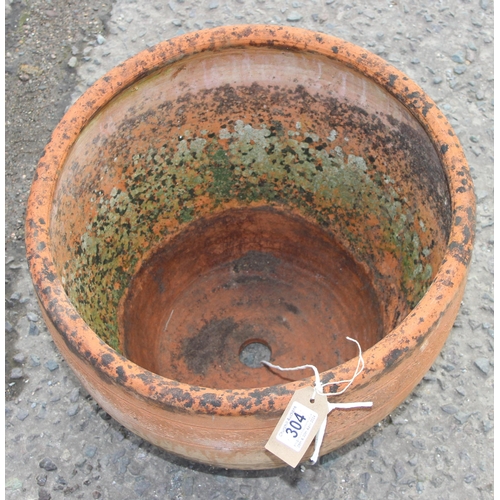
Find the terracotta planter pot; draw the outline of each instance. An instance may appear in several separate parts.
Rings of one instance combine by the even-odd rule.
[[[27,254],[42,312],[57,345],[87,390],[109,414],[141,437],[180,456],[221,467],[249,469],[271,468],[284,464],[263,448],[295,389],[312,384],[311,372],[276,373],[258,364],[262,357],[282,366],[316,364],[325,383],[349,378],[356,366],[357,349],[345,336],[360,340],[367,366],[349,390],[334,401],[373,401],[373,408],[337,412],[329,418],[321,455],[343,445],[376,424],[404,400],[431,365],[444,344],[460,305],[471,255],[475,216],[473,187],[460,143],[442,113],[415,83],[371,53],[333,37],[299,29],[253,25],[201,31],[169,40],[137,55],[101,78],[72,106],[55,131],[38,166],[29,201],[27,220]]]

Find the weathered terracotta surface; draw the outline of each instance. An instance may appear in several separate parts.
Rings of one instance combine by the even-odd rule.
[[[354,372],[357,351],[345,336],[360,340],[367,368],[337,401],[374,401],[373,409],[338,412],[329,419],[321,454],[343,445],[381,420],[408,395],[436,358],[448,334],[460,305],[472,249],[475,215],[472,180],[459,142],[442,113],[414,82],[376,56],[336,38],[299,29],[254,25],[202,31],[164,42],[122,64],[100,79],[73,105],[58,126],[38,166],[29,201],[27,224],[27,252],[35,287],[54,340],[87,389],[113,417],[144,438],[184,457],[224,467],[257,469],[282,465],[263,448],[294,390],[311,383],[310,372],[276,374],[264,367],[250,368],[239,360],[241,350],[255,340],[269,347],[272,362],[285,366],[317,364],[324,382],[346,379]]]

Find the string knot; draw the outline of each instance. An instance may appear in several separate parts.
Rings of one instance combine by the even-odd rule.
[[[282,371],[292,371],[306,369],[312,369],[315,377],[313,394],[310,401],[314,401],[318,394],[325,397],[333,396],[337,396],[347,391],[356,378],[363,370],[365,365],[362,355],[362,350],[358,341],[347,336],[346,339],[357,344],[358,348],[358,363],[355,371],[351,379],[344,380],[333,382],[322,383],[320,377],[318,369],[313,365],[303,365],[295,367],[285,368],[279,366],[263,360],[262,363],[268,367]],[[316,435],[314,452],[310,460],[314,464],[317,462],[321,445],[325,434],[327,420],[325,417]],[[344,409],[372,407],[373,403],[369,402],[337,403],[328,403],[328,414],[335,409]],[[325,393],[323,389],[327,386],[334,385],[347,384],[342,390],[334,392]]]

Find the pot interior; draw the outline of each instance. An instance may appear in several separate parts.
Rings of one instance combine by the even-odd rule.
[[[443,258],[449,235],[451,212],[447,180],[432,142],[423,127],[401,102],[361,73],[323,55],[257,47],[193,54],[159,69],[124,89],[96,114],[78,136],[62,167],[54,196],[51,224],[51,247],[59,276],[73,305],[98,336],[138,365],[173,380],[214,388],[244,388],[266,386],[309,376],[310,372],[274,373],[258,364],[262,357],[282,366],[314,364],[323,372],[357,355],[356,346],[344,337],[357,338],[366,351],[399,323],[423,297]]]

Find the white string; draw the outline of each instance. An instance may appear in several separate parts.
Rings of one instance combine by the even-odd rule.
[[[336,396],[344,393],[349,388],[356,378],[363,370],[365,365],[362,355],[362,350],[358,341],[349,337],[345,338],[357,344],[359,353],[357,366],[351,379],[334,382],[321,383],[318,369],[313,365],[305,365],[288,368],[284,368],[263,360],[262,363],[269,367],[283,371],[291,371],[305,369],[309,368],[313,370],[315,375],[315,382],[313,395],[311,399],[313,401],[316,393],[326,396]],[[324,436],[326,430],[327,418],[325,418],[322,423],[315,437],[315,445],[313,454],[309,460],[314,464],[318,461],[320,449]],[[339,403],[328,403],[328,411],[327,416],[333,409],[342,409],[363,408],[372,407],[373,403],[369,402]],[[339,385],[344,383],[348,384],[340,391],[332,393],[324,393],[323,388],[330,385]]]
[[[174,310],[172,310],[168,319],[164,328],[164,332],[166,332],[167,329],[170,321],[174,312]]]
[[[334,396],[342,394],[349,388],[357,376],[363,371],[364,367],[364,361],[362,355],[362,350],[360,345],[358,341],[349,337],[345,338],[349,340],[356,343],[358,347],[358,363],[355,372],[353,376],[350,380],[343,380],[336,382],[330,382],[321,385],[324,387],[328,385],[339,385],[343,383],[347,383],[347,386],[340,391],[332,393],[326,393],[327,396]]]
[[[315,375],[315,390],[318,394],[322,394],[328,396],[334,396],[342,394],[348,389],[355,379],[363,370],[365,365],[363,360],[361,347],[358,341],[349,337],[345,338],[357,344],[359,353],[357,366],[354,374],[351,379],[344,380],[333,382],[321,383],[319,372],[315,365],[308,364],[300,366],[285,368],[271,363],[267,361],[262,360],[261,363],[266,365],[271,368],[277,369],[281,371],[292,371],[301,370],[309,368],[313,370]],[[324,393],[322,388],[332,385],[339,385],[347,382],[347,386],[340,391],[336,392]]]
[[[313,370],[315,374],[315,392],[320,393],[318,394],[323,394],[323,389],[324,385],[321,382],[318,369],[313,365],[305,365],[294,367],[288,368],[284,368],[273,364],[267,361],[262,360],[261,363],[266,365],[271,368],[277,369],[281,371],[292,371],[305,369],[309,368]],[[314,400],[314,393],[311,399]]]

